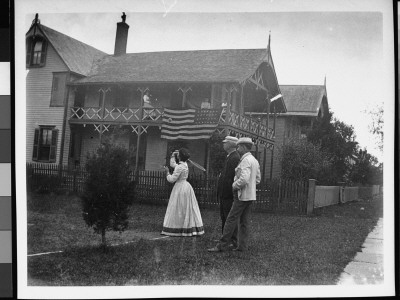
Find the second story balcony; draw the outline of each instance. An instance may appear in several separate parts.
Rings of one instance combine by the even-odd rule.
[[[107,107],[103,108],[99,107],[76,107],[71,107],[69,120],[70,124],[99,124],[122,125],[135,125],[158,126],[162,126],[165,107],[160,106],[158,107]],[[263,139],[274,140],[274,128],[268,122],[266,117],[262,119],[248,116],[226,108],[219,109],[192,109],[197,115],[201,115],[203,119],[208,119],[208,122],[213,122],[218,123],[217,129],[221,130],[226,128],[237,133]]]

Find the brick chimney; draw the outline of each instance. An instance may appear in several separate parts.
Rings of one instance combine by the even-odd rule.
[[[115,42],[114,56],[118,56],[121,55],[126,54],[126,50],[128,34],[129,25],[125,23],[126,16],[124,12],[123,13],[122,17],[121,15],[122,21],[122,22],[117,23],[116,39]]]

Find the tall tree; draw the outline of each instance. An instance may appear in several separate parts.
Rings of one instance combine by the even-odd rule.
[[[355,135],[353,126],[348,125],[342,122],[337,119],[333,118],[333,114],[330,110],[329,113],[322,118],[315,121],[311,129],[307,135],[307,139],[312,143],[316,145],[320,145],[321,149],[327,153],[332,163],[332,168],[325,179],[326,182],[330,184],[335,184],[339,181],[345,181],[351,166],[350,162],[357,150],[358,144],[355,140]]]
[[[357,184],[365,185],[378,184],[382,184],[382,169],[380,164],[378,167],[378,160],[372,155],[368,153],[366,149],[360,149],[357,153],[354,158],[353,163],[349,177],[352,183]]]
[[[383,103],[380,103],[373,109],[369,111],[365,111],[371,116],[371,122],[368,126],[369,129],[371,133],[375,135],[377,140],[376,143],[378,148],[382,153],[383,149],[383,143],[384,135],[383,128],[384,124],[383,115],[384,114]]]

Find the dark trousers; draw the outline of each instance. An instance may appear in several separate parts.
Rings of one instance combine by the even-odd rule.
[[[243,251],[247,250],[249,233],[249,232],[251,205],[253,201],[241,201],[235,196],[232,207],[227,217],[223,231],[223,234],[218,245],[221,250],[227,250],[230,243],[233,235],[237,227],[239,221],[238,236],[239,238],[237,248]]]
[[[222,234],[225,226],[226,220],[232,207],[233,201],[233,199],[224,199],[220,198],[220,215],[222,223]],[[236,226],[232,235],[231,240],[234,247],[237,247],[237,241],[238,227],[238,223],[236,223]]]

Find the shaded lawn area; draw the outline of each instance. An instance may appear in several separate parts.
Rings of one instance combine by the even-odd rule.
[[[101,238],[85,225],[81,213],[79,197],[74,196],[34,195],[28,198],[28,254],[63,250],[61,253],[28,257],[28,285],[56,285],[75,286],[98,285],[254,285],[319,285],[334,284],[347,264],[351,261],[382,214],[382,197],[317,209],[312,217],[275,215],[256,212],[252,214],[252,235],[249,252],[240,253],[233,252],[215,253],[207,253],[207,248],[213,247],[220,236],[221,228],[218,209],[201,209],[205,232],[201,237],[170,237],[152,240],[145,236],[160,237],[166,206],[158,206],[135,204],[131,207],[129,229],[122,233],[108,232],[106,236],[109,243],[118,245],[109,248],[104,252],[99,246]]]

